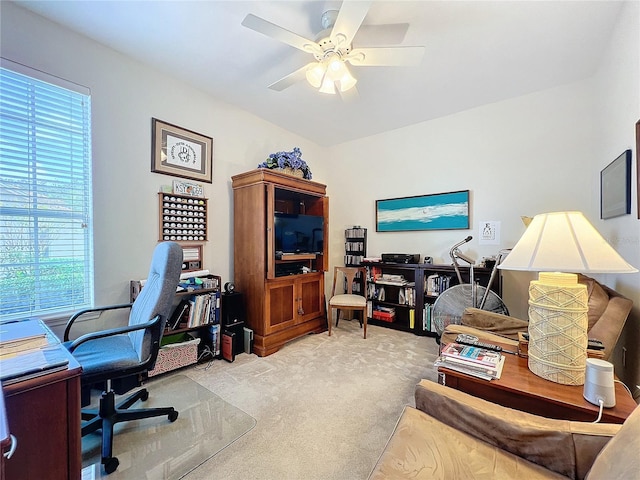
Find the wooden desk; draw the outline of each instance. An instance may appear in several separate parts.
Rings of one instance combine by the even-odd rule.
[[[528,368],[528,359],[505,353],[505,365],[500,379],[487,381],[443,368],[439,369],[442,384],[504,406],[549,418],[592,422],[598,417],[599,407],[588,402],[583,397],[583,386],[568,386],[546,380],[532,373]],[[621,383],[615,382],[616,406],[612,408],[604,408],[601,423],[623,423],[637,405]]]
[[[17,447],[12,457],[3,461],[5,479],[10,480],[70,479],[80,480],[82,467],[81,452],[80,378],[81,367],[62,345],[57,345],[69,358],[68,369],[48,374],[2,387],[6,411],[6,419],[0,419],[0,423],[6,422],[10,434],[17,438]],[[9,442],[2,438],[2,447],[6,449]]]

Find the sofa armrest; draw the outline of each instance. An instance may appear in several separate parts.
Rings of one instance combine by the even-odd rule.
[[[596,424],[549,419],[507,408],[427,380],[423,380],[417,385],[415,393],[416,407],[420,410],[446,424],[480,440],[533,462],[570,478],[583,478],[596,456],[609,440],[619,429],[620,425]]]
[[[461,324],[479,329],[505,337],[518,341],[518,332],[526,332],[528,329],[528,321],[523,320],[510,316],[496,313],[476,308],[469,307],[464,310],[461,320]]]

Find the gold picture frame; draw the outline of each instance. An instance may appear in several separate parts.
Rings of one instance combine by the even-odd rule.
[[[152,117],[152,149],[151,168],[152,172],[165,174],[188,179],[211,183],[213,179],[213,138],[183,128]]]

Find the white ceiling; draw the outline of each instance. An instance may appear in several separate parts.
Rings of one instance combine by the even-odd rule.
[[[321,29],[320,18],[323,11],[340,8],[341,1],[94,1],[16,1],[20,5],[127,55],[187,82],[217,97],[324,146],[332,145],[447,115],[467,109],[586,78],[594,74],[614,26],[622,3],[611,1],[374,1],[362,25],[409,23],[409,29],[399,45],[424,45],[427,51],[419,67],[350,67],[358,82],[359,98],[345,103],[338,95],[321,94],[304,81],[280,92],[269,90],[267,86],[311,61],[312,56],[242,26],[241,22],[249,12],[312,40]],[[399,39],[385,38],[380,31],[362,29],[354,40],[353,47],[397,44]]]

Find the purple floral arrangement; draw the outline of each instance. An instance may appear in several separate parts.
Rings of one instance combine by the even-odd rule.
[[[301,170],[303,173],[303,178],[310,180],[312,179],[312,173],[307,163],[301,158],[302,154],[300,149],[295,146],[291,152],[278,152],[270,154],[266,161],[259,164],[257,168],[265,168],[269,169],[284,168],[291,168],[295,170]]]

